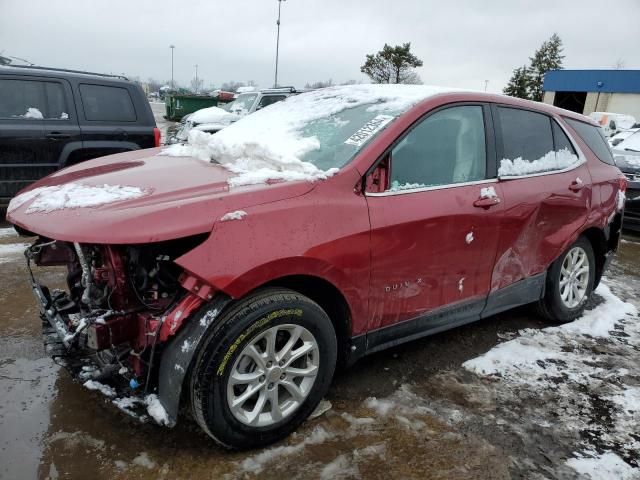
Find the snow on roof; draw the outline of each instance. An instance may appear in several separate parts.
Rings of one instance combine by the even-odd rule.
[[[319,138],[312,136],[305,136],[304,129],[310,122],[335,115],[347,109],[370,104],[370,111],[391,113],[397,115],[407,110],[426,98],[455,90],[448,88],[419,85],[357,85],[330,87],[290,97],[244,118],[212,136],[198,132],[190,132],[188,145],[173,145],[163,150],[160,154],[174,156],[191,156],[208,161],[213,160],[239,175],[229,180],[231,185],[238,185],[264,182],[270,179],[291,180],[315,180],[325,178],[336,171],[322,171],[312,164],[301,159],[305,154],[321,147]]]

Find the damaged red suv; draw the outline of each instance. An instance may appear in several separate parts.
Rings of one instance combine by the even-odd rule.
[[[26,253],[32,287],[40,308],[46,346],[86,387],[101,389],[119,408],[173,427],[180,407],[187,407],[203,430],[226,448],[250,448],[271,443],[288,435],[311,414],[327,391],[337,365],[347,365],[368,353],[490,316],[529,303],[552,322],[568,322],[580,315],[618,245],[626,185],[596,124],[585,117],[549,106],[497,95],[454,91],[422,86],[360,85],[319,90],[293,97],[251,115],[215,135],[193,132],[188,144],[114,155],[66,168],[34,184],[13,200],[7,216],[21,234],[38,236]],[[33,265],[67,267],[67,289],[52,289],[40,283]]]

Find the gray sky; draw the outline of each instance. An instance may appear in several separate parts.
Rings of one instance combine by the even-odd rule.
[[[613,4],[595,0],[494,0],[490,1],[466,0],[431,1],[420,0],[288,0],[282,4],[279,84],[302,86],[307,82],[330,79],[338,83],[350,79],[368,81],[359,69],[368,53],[377,52],[385,43],[396,44],[411,41],[413,51],[425,64],[418,72],[425,83],[475,89],[483,89],[485,79],[489,80],[489,91],[501,91],[515,67],[525,64],[536,48],[555,31],[564,41],[565,68],[610,68],[621,58],[628,69],[640,69],[639,0],[618,0]],[[233,3],[210,0],[169,1],[161,0],[0,0],[0,51],[42,65],[118,73],[145,78],[169,79],[171,75],[170,44],[175,44],[175,80],[186,85],[193,77],[196,62],[206,86],[230,80],[245,81],[252,79],[265,88],[273,83],[276,34],[277,0],[237,0]]]

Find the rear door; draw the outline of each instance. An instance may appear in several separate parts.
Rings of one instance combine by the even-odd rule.
[[[564,127],[553,118],[543,113],[507,106],[493,106],[493,114],[496,130],[498,158],[502,159],[499,168],[500,183],[504,204],[504,222],[498,246],[497,259],[491,287],[492,292],[545,271],[547,267],[562,251],[571,237],[585,223],[591,207],[592,189],[591,177],[584,156],[571,140]]]
[[[495,155],[489,107],[478,104],[456,105],[442,108],[424,117],[391,148],[385,161],[389,161],[389,188],[383,193],[367,193],[371,225],[372,276],[370,302],[371,333],[367,336],[370,347],[457,321],[477,319],[488,294],[500,229],[502,207],[498,183],[495,178]],[[443,312],[430,317],[427,313]]]
[[[0,75],[0,204],[5,204],[21,189],[50,172],[57,167],[49,160],[48,143],[44,133],[44,116],[46,112],[46,100],[43,82],[26,76]]]
[[[59,168],[64,166],[73,151],[82,148],[81,134],[70,84],[66,80],[58,79],[47,79],[44,83],[44,89],[46,101],[46,112],[44,116],[43,125],[48,147],[48,163],[55,164]]]

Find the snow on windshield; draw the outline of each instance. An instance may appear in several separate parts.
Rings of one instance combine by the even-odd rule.
[[[39,187],[21,194],[12,199],[8,208],[9,213],[29,201],[33,200],[26,210],[26,214],[37,212],[46,213],[57,210],[87,207],[94,207],[105,204],[141,197],[149,193],[139,187],[113,185],[90,186],[74,183],[45,187]]]
[[[233,186],[267,182],[271,180],[313,180],[323,179],[333,174],[341,167],[369,140],[380,131],[380,116],[387,115],[397,116],[425,98],[452,90],[439,87],[416,85],[356,85],[326,88],[290,97],[244,118],[214,135],[191,131],[188,145],[174,145],[164,150],[161,154],[175,156],[190,156],[219,163],[238,175],[228,181]],[[345,142],[358,132],[358,141]]]
[[[578,157],[567,149],[562,150],[549,152],[539,159],[533,160],[529,160],[519,157],[513,160],[507,159],[501,160],[498,175],[503,177],[529,175],[564,169],[580,161]]]
[[[640,131],[637,131],[616,146],[616,150],[621,150],[635,152],[640,152]]]

